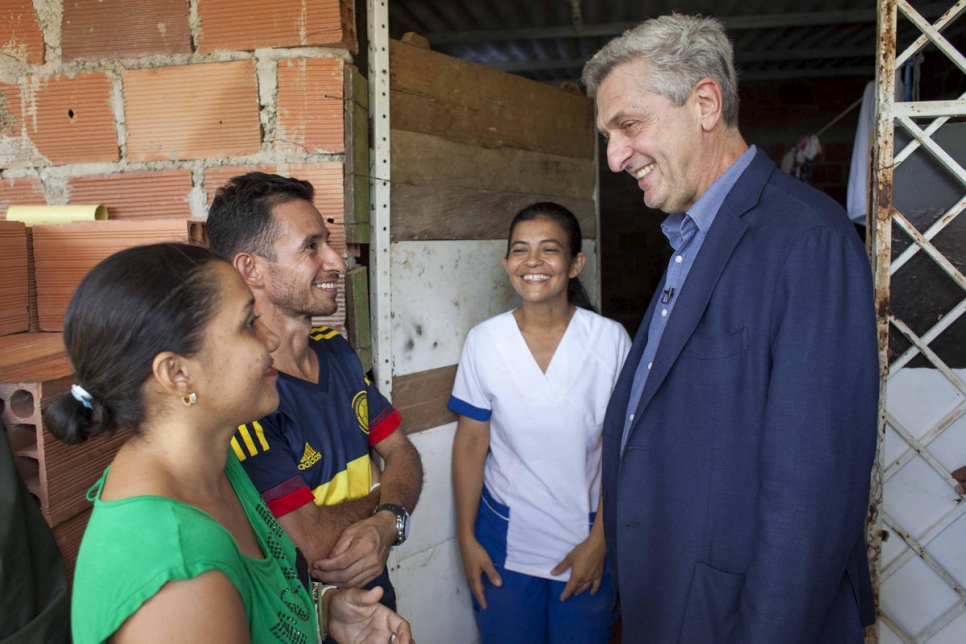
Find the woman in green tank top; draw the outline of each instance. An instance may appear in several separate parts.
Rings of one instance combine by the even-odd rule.
[[[158,244],[124,250],[103,261],[86,276],[72,298],[65,321],[64,341],[79,384],[44,407],[45,424],[59,439],[72,444],[117,428],[131,433],[112,464],[88,495],[95,506],[80,549],[74,580],[71,622],[75,643],[170,641],[185,642],[270,642],[313,644],[320,639],[320,623],[304,562],[262,501],[228,446],[236,426],[269,413],[279,404],[270,354],[278,345],[278,337],[256,320],[251,292],[231,266],[203,248],[176,244]],[[409,623],[377,602],[382,589],[338,591],[322,593],[322,623],[337,642],[411,643]]]

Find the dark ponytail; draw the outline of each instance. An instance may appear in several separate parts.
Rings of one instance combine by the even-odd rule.
[[[43,401],[43,417],[45,427],[57,438],[65,443],[76,444],[101,433],[103,426],[112,424],[112,416],[110,410],[106,408],[96,399],[89,400],[90,408],[73,397],[72,392],[68,392]]]
[[[165,350],[188,357],[200,350],[205,328],[217,307],[218,283],[210,267],[221,259],[205,248],[183,244],[166,243],[129,248],[110,256],[92,269],[77,288],[67,309],[63,332],[65,348],[73,366],[79,387],[44,401],[43,416],[45,425],[54,436],[66,443],[78,443],[95,436],[121,428],[136,429],[145,417],[142,387],[151,375],[154,357]]]
[[[583,286],[579,279],[575,277],[570,279],[568,283],[568,301],[574,305],[596,313],[596,309],[591,302],[589,296]]]
[[[507,254],[509,254],[513,233],[516,227],[520,222],[529,221],[540,218],[546,218],[559,224],[567,237],[569,254],[572,258],[582,251],[582,236],[579,223],[571,211],[563,206],[553,202],[537,202],[521,210],[512,220],[509,231],[508,238]],[[577,277],[569,279],[567,292],[568,302],[582,308],[596,312],[585,289]]]

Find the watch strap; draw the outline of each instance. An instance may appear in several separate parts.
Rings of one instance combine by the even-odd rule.
[[[402,506],[390,503],[386,503],[378,505],[373,512],[374,515],[381,511],[390,511],[396,516],[396,539],[393,545],[399,545],[405,541],[407,537],[406,530],[410,515],[408,511]]]

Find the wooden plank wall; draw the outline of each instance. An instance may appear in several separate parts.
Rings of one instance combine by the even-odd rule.
[[[586,241],[596,239],[594,111],[592,101],[575,90],[560,89],[430,51],[415,38],[408,42],[390,41],[391,197],[391,236],[393,244],[394,337],[397,328],[415,330],[406,334],[404,350],[422,353],[416,361],[401,360],[394,349],[393,403],[402,412],[404,429],[415,432],[443,425],[456,419],[445,407],[455,375],[459,351],[438,351],[440,344],[460,346],[469,327],[497,312],[511,307],[514,296],[500,270],[489,263],[475,273],[487,277],[473,282],[473,268],[463,284],[431,279],[430,273],[461,273],[460,257],[479,257],[481,245],[498,265],[508,225],[515,212],[536,201],[556,201],[570,208],[578,217]],[[446,339],[423,333],[420,321],[401,319],[413,308],[429,309],[435,333],[451,323]],[[455,289],[477,292],[484,302],[469,302],[473,312],[457,310],[468,302],[461,293],[449,293],[450,284]],[[420,299],[419,307],[395,303],[396,296]],[[429,272],[422,258],[438,258]],[[406,364],[420,365],[420,371],[407,372]]]
[[[446,409],[466,333],[480,321],[514,307],[518,301],[502,265],[510,219],[522,208],[536,201],[557,201],[569,207],[581,221],[589,263],[583,282],[591,294],[596,288],[595,142],[593,105],[586,97],[436,53],[414,44],[419,38],[390,41],[390,234],[392,357],[392,399],[424,462],[425,479],[420,502],[414,512],[411,539],[390,554],[389,569],[397,588],[400,612],[410,620],[424,644],[476,641],[476,630],[456,539],[450,456],[456,416]]]

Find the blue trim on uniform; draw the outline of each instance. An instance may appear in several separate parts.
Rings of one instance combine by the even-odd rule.
[[[475,407],[464,401],[452,395],[447,405],[448,409],[456,413],[480,422],[485,422],[490,420],[492,414],[492,410],[482,409]]]
[[[488,489],[484,483],[484,485],[481,495],[481,503],[485,504],[492,512],[505,521],[509,521],[510,518],[509,513],[509,507],[496,501]]]

